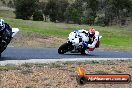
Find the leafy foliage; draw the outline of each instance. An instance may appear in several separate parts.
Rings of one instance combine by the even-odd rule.
[[[126,23],[126,18],[128,17],[132,17],[132,0],[75,0],[75,1],[71,3],[71,1],[69,4],[69,0],[48,0],[44,2],[39,2],[39,0],[15,0],[15,5],[16,9],[15,14],[16,14],[16,18],[25,19],[30,19],[30,17],[34,14],[32,13],[39,15],[41,19],[37,18],[37,20],[42,20],[44,19],[46,22],[50,17],[50,21],[55,22],[64,22],[66,21],[67,23],[72,22],[72,23],[85,24],[94,25],[96,22],[96,25],[101,25],[105,26],[112,25],[113,23],[113,22],[117,24],[120,23],[121,25],[125,25]],[[10,2],[10,6],[11,4],[13,2]],[[43,16],[44,18],[42,18],[42,14]],[[40,13],[41,10],[41,15]]]
[[[33,20],[36,21],[43,21],[43,15],[42,11],[35,11],[33,15]]]
[[[101,14],[104,14],[104,24],[107,25],[111,25],[114,20],[116,23],[119,23],[119,21],[127,20],[125,19],[129,16],[127,15],[132,12],[131,10],[132,6],[132,1],[130,0],[102,0],[102,2],[99,2],[100,6],[99,4],[100,10],[98,11],[103,13]]]
[[[16,12],[15,10],[16,18],[27,20],[31,18],[30,17],[34,14],[32,13],[37,9],[38,5],[37,7],[39,0],[15,0],[15,4]]]
[[[11,8],[15,7],[14,6],[14,4],[12,0],[11,0],[8,2],[8,6]]]
[[[46,6],[45,10],[45,14],[48,15],[49,15],[51,21],[56,22],[56,20],[60,21],[60,22],[64,21],[64,13],[69,4],[68,1],[69,0],[49,0],[49,1]]]

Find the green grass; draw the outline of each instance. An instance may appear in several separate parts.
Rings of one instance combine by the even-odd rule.
[[[36,21],[24,20],[11,18],[13,17],[13,15],[10,17],[4,17],[5,15],[1,15],[1,12],[0,14],[0,18],[4,18],[6,22],[10,24],[12,27],[16,27],[23,31],[28,32],[34,32],[39,33],[45,36],[52,36],[61,38],[65,38],[65,39],[67,38],[69,33],[74,30],[77,29],[83,29],[81,28],[88,30],[89,26],[87,25],[70,24],[60,23],[44,22],[40,21]],[[95,26],[93,27],[101,33],[99,34],[103,36],[101,40],[101,47],[103,48],[119,50],[128,51],[132,51],[132,29],[129,27],[120,27],[118,26],[106,27]],[[10,11],[9,13],[7,11],[8,16],[9,15]]]
[[[103,37],[101,40],[102,46],[108,47],[108,46],[115,49],[126,50],[132,51],[132,32],[131,28],[127,27],[111,26],[113,27],[97,27],[96,30],[97,28],[100,32],[100,33]]]

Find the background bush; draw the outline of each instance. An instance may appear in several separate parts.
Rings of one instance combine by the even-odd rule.
[[[42,11],[35,11],[33,15],[33,20],[36,21],[43,21],[44,20]]]

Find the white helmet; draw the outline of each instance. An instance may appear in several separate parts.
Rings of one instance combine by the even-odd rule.
[[[2,31],[5,27],[4,20],[2,19],[0,19],[0,31]]]

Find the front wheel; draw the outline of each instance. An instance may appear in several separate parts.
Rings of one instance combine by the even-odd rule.
[[[84,55],[86,54],[85,51],[84,47],[81,51],[81,54]]]
[[[0,53],[1,53],[6,49],[7,45],[5,42],[2,42],[0,45]]]
[[[58,52],[59,54],[63,54],[69,51],[73,50],[73,48],[72,44],[68,43],[65,43],[59,47]]]

